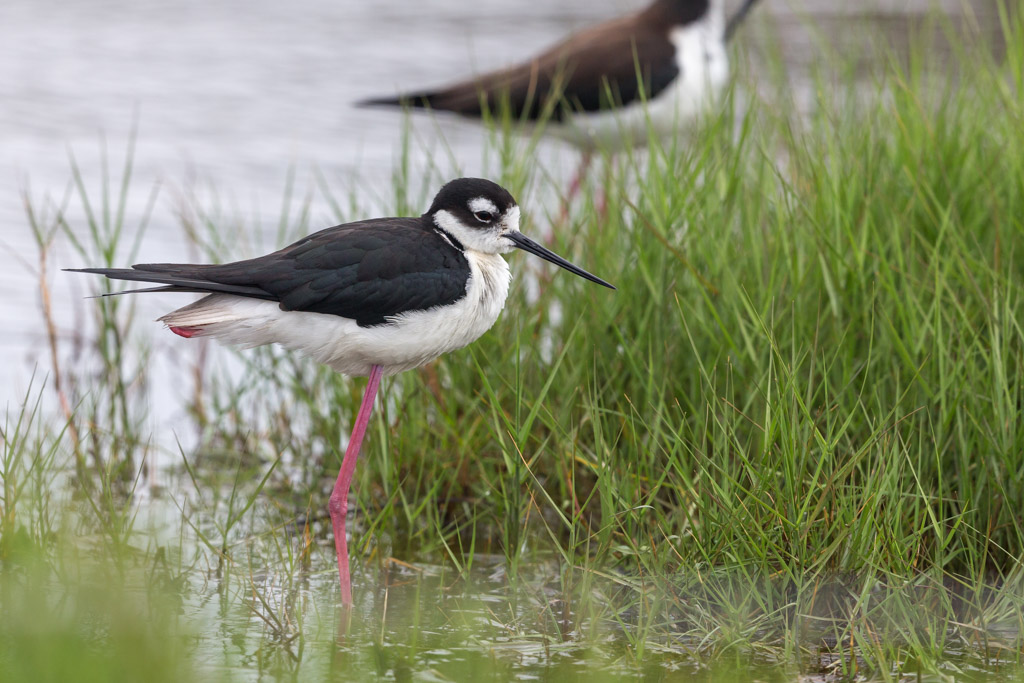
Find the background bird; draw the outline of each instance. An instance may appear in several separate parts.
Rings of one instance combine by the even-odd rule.
[[[591,27],[573,35],[525,62],[464,80],[448,86],[362,101],[363,106],[405,106],[451,112],[470,117],[506,114],[520,120],[545,123],[545,132],[568,141],[585,152],[569,194],[571,198],[588,166],[594,150],[617,151],[629,146],[646,144],[650,133],[666,138],[710,107],[728,80],[728,60],[725,44],[757,0],[747,0],[726,25],[723,0],[657,0],[641,11]]]
[[[460,178],[443,186],[423,216],[370,219],[327,228],[273,253],[253,259],[218,265],[170,264],[139,264],[127,269],[101,268],[73,269],[114,279],[155,283],[161,286],[121,292],[196,292],[208,295],[158,319],[181,337],[209,337],[245,348],[276,343],[350,376],[370,377],[329,503],[343,603],[352,603],[345,526],[350,484],[381,377],[418,367],[477,339],[493,325],[505,304],[511,275],[502,254],[518,248],[545,259],[588,280],[613,289],[612,285],[563,259],[519,232],[520,209],[510,192],[485,179]]]

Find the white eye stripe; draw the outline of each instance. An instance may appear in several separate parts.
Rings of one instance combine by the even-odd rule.
[[[489,254],[506,253],[513,248],[510,241],[500,235],[505,223],[484,227],[474,221],[469,226],[456,214],[446,210],[438,210],[433,215],[433,223],[440,230],[462,245],[465,251],[475,251]]]
[[[468,202],[468,207],[472,213],[484,212],[488,212],[494,215],[498,215],[498,208],[493,201],[484,197],[476,197]]]
[[[518,205],[514,205],[509,208],[504,217],[503,223],[505,228],[511,230],[519,230],[520,216],[520,209]]]

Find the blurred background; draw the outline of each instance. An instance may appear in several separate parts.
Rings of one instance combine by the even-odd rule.
[[[180,219],[197,203],[274,238],[291,172],[298,204],[308,202],[311,230],[339,222],[337,214],[315,189],[318,177],[342,197],[352,197],[363,211],[386,211],[392,204],[388,187],[402,148],[403,116],[396,112],[354,108],[360,98],[442,83],[527,57],[573,30],[645,5],[639,0],[564,0],[549,3],[479,0],[471,5],[453,0],[398,1],[240,0],[4,0],[0,5],[0,244],[7,266],[0,270],[0,316],[11,322],[0,339],[0,402],[21,400],[46,345],[39,301],[37,250],[26,220],[26,199],[49,216],[62,204],[71,225],[82,225],[84,214],[74,200],[65,201],[72,183],[70,156],[74,155],[86,186],[96,189],[102,181],[102,149],[107,148],[112,177],[118,178],[132,130],[136,130],[131,189],[125,200],[129,225],[140,220],[156,186],[160,186],[138,261],[188,259]],[[968,28],[985,44],[999,51],[1000,32],[995,0],[882,0],[848,3],[825,0],[765,0],[752,13],[731,50],[735,60],[747,66],[747,84],[762,81],[758,57],[768,44],[781,51],[795,103],[811,102],[812,74],[822,49],[863,55],[864,79],[870,79],[871,63],[896,56],[929,11],[936,8],[950,19],[946,26],[929,25],[939,34]],[[411,118],[409,172],[414,179],[430,169],[440,176],[486,173],[481,128],[453,117],[421,115]],[[82,320],[82,298],[93,284],[55,269],[88,265],[58,247],[48,264],[59,333],[70,337]],[[542,143],[538,153],[555,174],[568,176],[577,158],[573,149],[555,141]],[[167,302],[146,301],[155,318]]]

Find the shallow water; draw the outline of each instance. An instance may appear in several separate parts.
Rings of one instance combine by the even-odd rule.
[[[892,672],[870,671],[859,658],[859,651],[838,639],[850,617],[865,618],[851,600],[863,583],[852,576],[829,584],[808,577],[799,590],[776,577],[755,577],[745,571],[697,576],[642,577],[565,565],[555,558],[534,560],[512,578],[505,573],[503,557],[477,553],[472,569],[460,572],[442,558],[418,557],[414,565],[392,559],[386,549],[355,560],[353,578],[355,605],[349,610],[340,608],[331,548],[327,543],[304,548],[305,539],[268,509],[245,515],[227,545],[230,561],[218,567],[216,553],[203,550],[195,530],[218,545],[218,533],[207,521],[224,515],[205,494],[185,503],[182,495],[145,505],[123,547],[82,531],[93,527],[64,520],[79,531],[77,538],[58,534],[55,561],[34,567],[30,560],[8,561],[0,578],[0,600],[5,616],[0,633],[21,643],[0,642],[0,676],[31,657],[10,647],[40,648],[55,667],[66,666],[86,680],[130,680],[163,653],[174,658],[169,670],[152,671],[154,680],[392,680],[396,681],[573,680],[823,681],[868,679],[987,681],[1020,680],[1014,651],[1000,651],[1000,643],[1014,643],[1016,630],[990,623],[987,652],[966,646],[968,630],[946,636],[949,650],[936,669],[904,656]],[[753,591],[780,605],[793,620],[785,635],[776,618],[760,612],[748,598]],[[878,595],[934,591],[935,585],[874,586]],[[901,638],[886,628],[887,616],[870,609],[879,638]],[[711,613],[717,616],[718,629],[737,628],[731,638],[704,630]],[[104,655],[84,662],[69,661],[81,647]],[[52,607],[41,613],[32,602],[44,595]],[[918,617],[892,614],[900,622],[912,625]],[[747,625],[746,619],[766,619],[761,627]],[[112,666],[106,654],[123,660]],[[723,615],[735,611],[736,623]]]

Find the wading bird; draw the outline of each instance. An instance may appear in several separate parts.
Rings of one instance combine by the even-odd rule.
[[[405,106],[451,112],[470,117],[507,113],[515,119],[546,122],[545,132],[568,141],[584,151],[581,163],[569,191],[569,199],[577,191],[595,150],[615,151],[647,143],[649,131],[662,138],[670,136],[711,106],[726,83],[729,72],[725,45],[757,0],[747,0],[726,24],[723,0],[656,0],[644,10],[597,25],[573,35],[526,62],[443,87],[366,100],[359,104],[366,106]]]
[[[124,280],[154,283],[161,286],[120,292],[193,292],[207,295],[160,318],[173,333],[186,338],[208,337],[246,348],[275,343],[350,376],[369,376],[367,385],[328,506],[333,528],[343,603],[352,603],[346,535],[347,502],[350,485],[381,377],[416,368],[477,339],[493,325],[504,306],[512,274],[501,255],[517,248],[538,256],[592,282],[614,289],[612,285],[563,259],[519,232],[520,207],[508,191],[487,179],[463,178],[444,184],[423,216],[370,219],[327,228],[273,253],[252,259],[218,265],[168,264],[139,264],[127,269],[89,268],[73,270]]]

